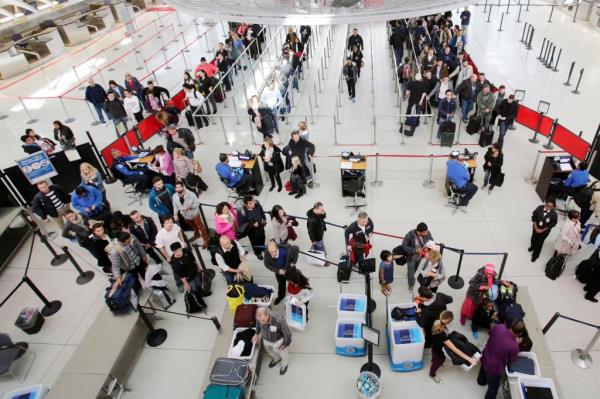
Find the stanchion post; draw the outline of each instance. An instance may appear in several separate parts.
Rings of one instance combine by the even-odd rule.
[[[371,186],[375,187],[376,186],[380,186],[383,184],[383,180],[379,180],[379,161],[380,155],[381,154],[377,153],[375,155],[375,179],[371,182]]]
[[[562,83],[566,86],[570,86],[571,85],[570,80],[574,69],[575,63],[575,61],[573,61],[570,68],[567,80],[565,83]]]
[[[528,24],[526,21],[523,27],[522,36],[520,41],[521,43],[525,43],[527,39],[525,35],[527,30],[527,34],[529,32],[527,28],[528,28]]]
[[[527,0],[527,4],[526,9],[527,13],[529,10],[530,0]]]
[[[100,124],[101,122],[98,120],[96,120],[97,116],[92,108],[91,104],[87,101],[85,101],[92,116],[92,119],[91,126],[96,126]]]
[[[62,247],[64,253],[65,253],[75,268],[79,275],[76,280],[78,285],[83,285],[88,283],[94,278],[95,274],[93,271],[83,271],[74,258],[70,252],[67,246]]]
[[[487,10],[488,2],[488,0],[485,0],[483,12],[485,14]]]
[[[33,124],[39,121],[38,120],[38,119],[32,117],[31,113],[30,113],[25,104],[23,100],[19,95],[18,98],[29,119],[24,123],[29,124]]]
[[[518,23],[522,22],[521,21],[522,4],[519,4],[519,8],[518,17],[516,21]]]
[[[545,37],[543,39],[542,47],[541,47],[539,56],[536,58],[541,61],[542,60],[542,56],[544,52],[546,44],[547,43],[549,43]]]
[[[503,255],[503,258],[501,264],[500,270],[498,276],[498,280],[502,279],[502,278],[506,264],[508,255],[509,254],[505,252]]]
[[[540,157],[541,151],[538,151],[534,162],[531,175],[529,179],[529,181],[531,184],[535,184],[537,181],[534,176],[535,176],[535,170],[536,172],[538,162]]]
[[[534,134],[532,138],[528,139],[529,141],[530,142],[535,144],[539,143],[539,140],[537,138],[538,133],[540,128],[544,113],[540,111],[538,121],[536,127],[534,131]]]
[[[560,313],[556,312],[548,322],[542,329],[543,336],[544,335],[550,330],[550,329],[553,325],[558,319],[560,317]]]
[[[576,7],[576,8],[574,13],[572,22],[575,23],[576,21],[576,17],[578,12],[579,6],[580,3],[578,1],[575,7]]]
[[[552,6],[551,5],[551,10],[548,21],[546,22],[551,23],[552,21],[552,17],[555,5],[555,0],[554,0]]]
[[[506,14],[509,14],[510,2],[510,0],[508,0],[507,5]]]
[[[435,187],[435,184],[432,179],[432,174],[434,155],[432,154],[429,155],[430,160],[429,171],[427,181],[426,179],[423,183],[423,187],[427,188],[431,188]]]
[[[489,23],[490,23],[491,14],[492,8],[492,4],[490,4],[489,7],[488,18],[486,22]]]
[[[449,277],[448,282],[449,286],[454,289],[461,289],[464,285],[464,280],[460,276],[460,272],[462,264],[464,254],[464,250],[460,250],[458,266],[457,265],[457,270],[455,275]]]
[[[504,11],[501,15],[501,19],[500,24],[498,31],[501,32],[502,32],[502,27],[504,15],[505,14]]]
[[[26,274],[22,279],[22,282],[28,285],[44,304],[45,305],[41,310],[41,314],[46,317],[50,316],[54,314],[60,310],[62,306],[62,302],[58,300],[49,301],[37,287],[29,278]]]
[[[71,123],[71,122],[75,121],[75,119],[69,115],[68,111],[64,103],[63,98],[59,96],[58,98],[62,107],[66,117],[64,121],[66,123]]]
[[[223,117],[221,116],[219,116],[220,123],[221,125],[225,140],[225,144],[227,145],[231,145],[230,144],[226,131],[223,121]]]
[[[548,69],[552,69],[553,66],[552,65],[554,62],[554,58],[556,47],[556,45],[553,45],[551,53],[546,64],[546,66]]]
[[[199,245],[195,243],[192,243],[191,245],[195,252],[202,269],[205,270],[207,270],[207,268],[200,251],[199,249]]]
[[[588,369],[592,367],[593,363],[590,353],[596,343],[600,338],[600,328],[597,328],[597,330],[593,337],[584,350],[578,349],[574,349],[571,353],[571,358],[575,365],[580,368],[584,369]]]
[[[532,49],[532,40],[534,35],[535,29],[536,28],[532,27],[528,42],[526,47],[528,51]]]
[[[53,266],[57,266],[61,265],[67,261],[68,259],[67,255],[63,254],[58,254],[48,241],[46,236],[39,231],[39,229],[35,229],[34,231],[40,238],[42,242],[48,249],[52,254],[54,258],[49,262]]]
[[[555,147],[552,144],[553,137],[555,133],[556,127],[558,123],[558,119],[555,119],[553,123],[552,129],[548,139],[548,142],[542,146],[547,150],[551,150]]]
[[[583,67],[580,71],[580,75],[575,89],[571,92],[574,94],[579,94],[580,92],[578,90],[584,71],[584,69]]]
[[[558,63],[559,63],[562,52],[562,48],[560,48],[559,51],[554,67],[552,70],[553,72],[557,72],[558,70]]]
[[[80,90],[85,90],[85,88],[82,81],[81,80],[76,70],[76,68],[74,65],[72,68],[76,77],[76,78],[80,85],[78,88]]]
[[[152,323],[149,319],[147,315],[138,303],[137,306],[137,310],[142,320],[149,330],[149,332],[146,337],[146,343],[151,347],[156,347],[161,345],[167,338],[167,331],[163,329],[155,329]]]
[[[553,43],[549,42],[548,41],[548,45],[546,47],[546,51],[545,49],[544,55],[541,61],[541,62],[544,66],[547,62],[547,58],[548,59],[550,52],[551,47],[552,49]]]

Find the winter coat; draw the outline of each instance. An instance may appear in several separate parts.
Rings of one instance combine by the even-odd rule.
[[[410,261],[410,258],[419,258],[418,247],[419,246],[416,232],[416,228],[408,232],[402,242],[402,247]],[[421,240],[424,246],[428,241],[433,241],[433,238],[429,230],[427,236]]]
[[[322,241],[323,239],[324,233],[327,229],[325,221],[326,214],[320,215],[315,214],[311,208],[307,213],[307,226],[310,242]]]
[[[149,194],[148,199],[149,207],[156,213],[160,216],[170,216],[170,211],[163,203],[158,196],[155,188],[152,188]],[[175,193],[175,188],[170,184],[164,184],[164,188],[168,193],[170,199]]]
[[[581,227],[579,221],[574,221],[569,219],[563,223],[560,233],[555,242],[555,250],[560,254],[570,255],[574,255],[579,249],[581,242]]]
[[[58,215],[54,206],[50,199],[42,192],[37,192],[32,201],[32,208],[34,212],[38,216],[43,219],[47,219],[48,216],[53,217],[57,217]],[[71,201],[71,197],[59,186],[55,185],[50,185],[50,190],[54,192],[57,197],[64,203],[68,205]]]
[[[236,230],[238,225],[238,219],[237,214],[233,206],[231,204],[229,211],[233,217],[235,221],[235,227],[226,219],[221,218],[215,213],[214,217],[215,229],[216,233],[220,235],[226,235],[230,240],[234,241],[236,238]]]
[[[484,286],[488,286],[488,280],[487,276],[484,272],[484,267],[481,267],[476,273],[474,277],[469,280],[469,286],[467,290],[466,296],[472,298],[476,305],[482,302],[484,295],[487,291],[481,291],[480,288]],[[497,285],[499,282],[497,278],[497,274],[498,273],[494,272],[494,276],[492,280],[492,285]]]
[[[281,244],[278,248],[286,248],[287,252],[285,264],[284,268],[289,268],[291,264],[297,264],[298,259],[299,249],[297,246],[288,244]],[[265,251],[264,258],[264,263],[266,268],[272,272],[277,273],[280,269],[277,265],[277,259],[272,257],[268,251]]]
[[[86,192],[86,195],[81,196],[77,195],[75,191],[72,193],[71,200],[71,207],[83,216],[88,218],[102,211],[103,207],[102,202],[103,198],[101,192],[92,186],[90,185],[81,185]],[[86,211],[86,209],[90,209],[90,211]],[[91,209],[93,205],[94,209]]]
[[[103,106],[104,111],[111,115],[113,119],[123,118],[127,118],[127,113],[121,101],[117,99],[111,101],[109,100],[106,101]]]
[[[264,158],[265,156],[266,149],[264,145],[262,145],[259,155],[263,161],[264,168],[267,173],[278,174],[276,173],[281,173],[284,169],[283,161],[281,157],[281,151],[278,146],[273,145],[273,153],[271,159],[270,164],[266,162]]]
[[[86,87],[85,94],[85,100],[95,105],[99,105],[103,104],[106,100],[106,93],[103,87],[97,84],[93,85],[95,86],[90,86]]]

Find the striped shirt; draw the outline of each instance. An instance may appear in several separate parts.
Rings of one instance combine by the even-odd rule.
[[[53,190],[50,190],[49,192],[45,194],[52,203],[54,207],[57,212],[61,211],[62,209],[66,207],[66,204],[61,201],[57,196]]]

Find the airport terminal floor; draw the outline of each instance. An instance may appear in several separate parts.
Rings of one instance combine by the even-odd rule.
[[[246,170],[259,194],[253,195],[267,212],[277,204],[298,220],[296,245],[301,250],[296,266],[309,280],[313,295],[304,329],[291,328],[288,370],[282,376],[264,347],[254,359],[246,397],[272,399],[376,397],[357,395],[357,378],[368,356],[344,356],[336,325],[340,295],[366,294],[365,276],[354,269],[348,282],[338,283],[338,263],[347,250],[343,229],[357,220],[357,210],[346,206],[359,202],[374,224],[371,254],[378,264],[368,289],[376,305],[370,325],[379,332],[379,345],[374,345],[372,359],[380,368],[380,398],[484,398],[487,389],[477,383],[480,364],[467,371],[446,359],[438,384],[430,376],[431,348],[402,365],[416,369],[400,371],[392,360],[401,344],[389,350],[390,320],[387,305],[413,303],[420,281],[409,291],[406,266],[393,266],[394,279],[387,296],[382,293],[379,274],[380,252],[398,247],[406,234],[424,221],[435,242],[441,245],[446,278],[436,291],[454,298],[447,308],[455,315],[447,331],[458,331],[483,351],[489,333],[481,328],[477,339],[472,334],[470,320],[461,325],[461,308],[471,279],[485,264],[493,264],[503,280],[515,282],[542,376],[554,380],[553,398],[596,399],[600,391],[600,342],[587,348],[595,362],[587,369],[575,366],[571,351],[586,348],[600,329],[600,305],[584,298],[584,285],[575,277],[575,267],[596,251],[589,234],[600,221],[592,214],[579,249],[573,248],[561,275],[553,281],[544,273],[564,225],[570,223],[566,209],[580,210],[574,201],[556,200],[558,219],[535,261],[531,261],[532,212],[543,203],[551,180],[560,174],[561,160],[567,160],[563,177],[597,145],[600,30],[565,7],[536,2],[526,9],[525,2],[490,6],[472,5],[466,45],[470,63],[495,89],[502,85],[523,107],[502,141],[504,184],[484,187],[484,157],[491,143],[479,146],[480,134],[469,134],[459,106],[454,119],[457,129],[450,146],[442,146],[436,137],[438,108],[424,109],[412,136],[406,115],[408,100],[403,98],[389,41],[391,27],[384,21],[313,26],[296,88],[290,77],[272,141],[283,149],[302,120],[307,124],[309,142],[314,143],[312,182],[300,188],[273,190],[262,158]],[[12,391],[40,384],[49,389],[48,398],[75,399],[96,397],[202,399],[216,358],[228,357],[234,314],[226,297],[227,283],[199,237],[192,253],[217,273],[204,311],[187,318],[184,294],[178,290],[171,267],[164,261],[162,277],[175,301],[165,312],[145,287],[138,292],[139,304],[159,310],[140,309],[155,329],[165,329],[168,337],[158,346],[147,345],[145,323],[134,310],[125,315],[112,315],[104,298],[110,279],[91,252],[63,236],[57,224],[32,217],[40,234],[21,233],[0,243],[11,255],[0,271],[0,331],[14,342],[28,342],[27,351],[0,380],[0,398]],[[136,33],[129,35],[121,22],[83,43],[68,48],[45,66],[0,81],[0,161],[3,195],[17,191],[27,203],[35,193],[14,163],[25,158],[21,138],[30,127],[39,135],[54,140],[53,122],[58,120],[71,128],[78,149],[49,157],[60,174],[51,179],[73,189],[80,183],[79,162],[91,162],[104,174],[103,162],[112,162],[111,149],[134,153],[135,147],[170,149],[149,112],[135,130],[120,129],[103,113],[106,123],[97,123],[97,110],[84,99],[90,77],[107,91],[110,79],[123,86],[126,73],[135,76],[145,88],[148,80],[168,90],[180,112],[178,127],[189,128],[196,143],[192,158],[201,164],[201,177],[208,187],[198,196],[208,229],[224,223],[213,206],[231,200],[232,191],[214,169],[222,153],[243,160],[245,151],[258,156],[264,138],[248,111],[248,99],[254,95],[264,100],[275,66],[283,73],[282,50],[289,28],[300,36],[301,26],[264,25],[264,40],[257,55],[246,51],[231,70],[232,86],[216,104],[217,113],[191,117],[201,128],[189,124],[185,114],[184,71],[195,72],[203,57],[210,62],[230,31],[227,21],[219,22],[178,12],[167,4],[157,4],[135,13]],[[466,207],[449,203],[446,182],[448,156],[454,151],[473,156],[473,183],[480,188]],[[160,230],[157,208],[165,207],[158,195],[131,195],[132,186],[116,182],[104,185],[111,210],[128,215],[134,210],[152,218]],[[323,240],[329,266],[318,265],[305,253],[312,247],[305,218],[316,202],[322,202],[328,223]],[[39,332],[30,336],[14,323],[23,308],[45,306],[41,297],[63,303],[56,313],[46,316]],[[345,81],[347,41],[354,28],[362,38],[364,55],[352,99]],[[253,252],[248,237],[240,238],[255,284],[278,287],[274,274]],[[407,38],[403,55],[411,58],[412,78],[423,65],[412,54],[418,44]],[[125,386],[121,393],[118,384],[111,395],[87,387],[102,387],[112,373]],[[507,393],[501,389],[497,397],[530,398],[512,380]],[[73,258],[55,266],[49,246],[60,255],[64,246]],[[84,285],[72,263],[96,275]],[[267,214],[266,241],[274,237],[273,221]],[[269,308],[286,318],[285,300]],[[359,190],[348,181],[364,183],[364,195],[347,195]],[[5,229],[23,224],[15,217],[0,226]],[[262,114],[261,131],[272,118],[269,112]],[[557,312],[565,317],[558,317],[543,335],[542,330]],[[452,10],[452,19],[457,25],[462,8]],[[291,179],[287,166],[280,176],[285,184]],[[457,273],[464,281],[464,286],[455,285]],[[500,128],[493,126],[496,143]],[[191,241],[194,231],[184,232]]]

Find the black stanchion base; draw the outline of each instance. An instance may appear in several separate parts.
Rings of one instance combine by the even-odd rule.
[[[376,301],[371,298],[369,298],[367,306],[367,312],[372,313],[376,310]]]
[[[46,317],[52,315],[56,313],[60,310],[62,306],[62,302],[57,300],[53,300],[55,301],[51,301],[49,307],[48,305],[44,306],[41,310],[41,314]]]
[[[456,275],[452,275],[448,280],[448,284],[451,288],[455,289],[459,289],[463,287],[464,285],[464,281],[462,277]]]
[[[163,329],[156,329],[153,331],[148,333],[146,339],[147,344],[151,347],[156,347],[161,345],[167,338],[167,331]]]
[[[528,141],[535,144],[539,143],[539,140],[537,139],[531,138],[529,139],[528,140]]]
[[[58,233],[54,231],[50,231],[52,232],[48,232],[46,235],[48,239],[55,239],[58,235]]]
[[[50,264],[53,266],[58,266],[63,264],[68,260],[68,256],[65,254],[58,254],[51,260]]]
[[[78,285],[82,285],[86,284],[92,280],[94,279],[95,273],[92,271],[85,271],[77,277],[76,281]]]
[[[364,372],[366,371],[371,372],[377,376],[377,377],[381,377],[381,370],[379,366],[375,363],[371,362],[367,362],[361,367],[360,372]]]

